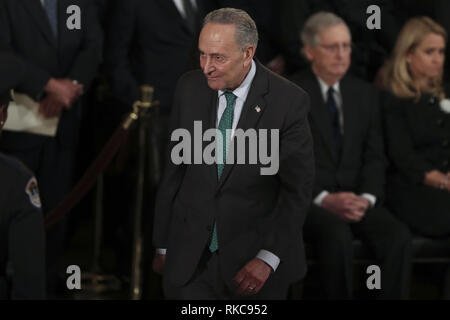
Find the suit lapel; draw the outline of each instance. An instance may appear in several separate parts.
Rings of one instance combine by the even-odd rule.
[[[352,143],[352,138],[359,134],[358,132],[358,108],[359,102],[357,98],[357,95],[352,92],[351,84],[348,78],[344,77],[340,83],[340,87],[342,98],[342,105],[344,117],[344,130],[343,143],[342,158],[349,152],[350,147]]]
[[[53,47],[57,48],[57,42],[53,33],[49,22],[48,17],[44,9],[41,4],[40,0],[23,0],[22,4],[33,18],[35,22],[38,26],[38,28]]]
[[[263,96],[268,92],[268,81],[267,72],[259,62],[256,62],[256,73],[252,83],[241,113],[236,129],[241,129],[245,131],[251,128],[257,129],[255,128],[266,107],[266,103]],[[234,163],[232,164],[226,164],[216,190],[218,192],[227,179],[234,167]],[[233,137],[234,142],[236,142],[236,137]],[[255,110],[259,107],[258,111]],[[235,159],[236,161],[236,154]]]
[[[337,161],[336,149],[334,145],[333,133],[330,121],[328,120],[330,116],[325,103],[319,84],[318,80],[311,70],[309,71],[306,85],[305,89],[310,93],[311,103],[311,111],[310,113],[312,120],[320,133],[330,153],[335,161]]]

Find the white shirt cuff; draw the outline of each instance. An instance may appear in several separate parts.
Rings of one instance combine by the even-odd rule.
[[[157,248],[156,251],[157,254],[166,255],[166,253],[167,249]]]
[[[372,208],[373,207],[374,207],[376,203],[376,199],[377,200],[375,196],[371,194],[365,193],[361,195],[361,196],[365,198],[370,202]]]
[[[314,204],[320,207],[322,204],[323,199],[330,194],[329,193],[329,192],[325,190],[321,192],[314,200]]]
[[[280,261],[280,260],[277,256],[270,252],[266,250],[260,250],[256,257],[262,260],[270,266],[273,270],[275,272],[279,265]]]

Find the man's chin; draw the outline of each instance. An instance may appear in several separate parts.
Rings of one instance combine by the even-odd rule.
[[[225,87],[225,85],[220,81],[216,79],[207,79],[208,85],[212,90],[223,90]]]
[[[340,77],[344,76],[347,72],[348,71],[348,67],[346,66],[340,66],[336,67],[333,71],[334,75]]]

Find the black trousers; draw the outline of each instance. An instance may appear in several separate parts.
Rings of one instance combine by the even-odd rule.
[[[176,287],[172,286],[168,283],[167,279],[163,279],[163,286],[165,298],[172,300],[283,300],[287,298],[290,283],[279,281],[270,281],[270,275],[266,283],[257,294],[248,296],[237,296],[232,289],[226,286],[225,282],[221,275],[220,266],[220,250],[214,253],[210,253],[208,248],[206,248],[198,267],[192,279],[183,287]]]
[[[305,220],[304,231],[306,242],[312,243],[318,257],[321,286],[327,299],[351,299],[353,286],[353,249],[352,242],[355,237],[363,241],[370,249],[381,270],[381,288],[378,298],[383,299],[408,299],[412,254],[411,243],[412,237],[408,228],[399,221],[384,208],[377,208],[369,209],[361,221],[357,223],[348,223],[343,221],[334,214],[313,204]]]
[[[75,148],[65,146],[61,146],[55,138],[38,135],[5,131],[0,142],[0,150],[6,154],[14,156],[23,162],[36,176],[38,183],[44,216],[54,209],[63,198],[70,190],[74,164]],[[64,244],[67,218],[63,218],[60,222],[56,224],[50,229],[46,231],[46,257],[47,279],[47,287],[50,298],[56,289],[56,285],[58,269],[58,263],[64,252]]]

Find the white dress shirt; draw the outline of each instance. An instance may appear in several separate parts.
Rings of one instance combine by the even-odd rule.
[[[339,115],[339,121],[340,129],[342,136],[344,133],[344,124],[343,107],[342,109],[343,102],[342,95],[340,91],[340,83],[338,82],[333,85],[334,92],[333,92]],[[328,97],[328,90],[331,87],[320,78],[316,77],[318,81],[325,104],[327,103]],[[322,202],[325,197],[330,193],[324,189],[314,200],[314,204],[318,206],[322,206]],[[360,195],[367,199],[372,207],[375,206],[377,200],[375,196],[368,193],[364,193]]]
[[[174,4],[184,19],[185,18],[186,18],[185,10],[184,9],[183,1],[181,0],[173,0]],[[197,5],[196,0],[190,0],[194,9],[198,8],[197,7]]]
[[[242,83],[239,87],[232,91],[237,97],[235,101],[234,111],[234,115],[232,129],[232,138],[234,135],[234,133],[240,118],[241,113],[252,83],[256,73],[256,65],[254,61],[252,61],[251,69]],[[280,261],[279,257],[270,252],[266,250],[260,250],[256,257],[262,260],[266,263],[275,271],[276,271],[279,265]],[[218,100],[216,126],[217,127],[221,117],[226,107],[226,99],[224,95],[225,91],[219,90],[218,93]],[[157,253],[162,254],[166,254],[166,249],[157,249]]]
[[[236,128],[245,102],[249,92],[251,85],[256,73],[256,65],[254,61],[252,61],[252,65],[250,70],[246,77],[240,86],[231,92],[236,96],[234,108],[234,113],[232,129],[231,133],[231,137],[233,137]],[[216,127],[218,127],[221,118],[226,108],[227,103],[225,95],[224,95],[226,91],[220,90],[218,92],[218,97],[219,101],[218,106],[216,122]]]

